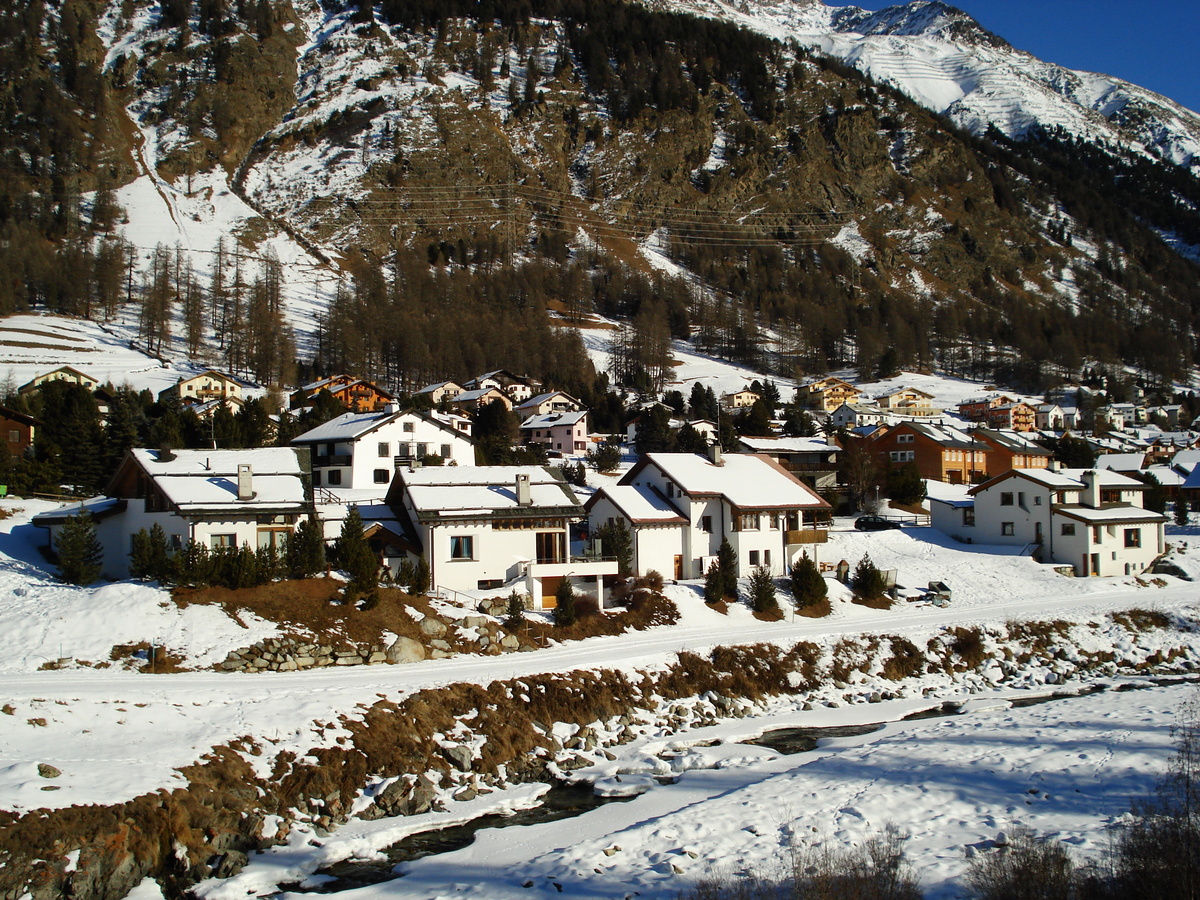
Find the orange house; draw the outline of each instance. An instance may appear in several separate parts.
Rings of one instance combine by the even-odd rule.
[[[1014,469],[1047,469],[1053,456],[1050,451],[1014,431],[1003,431],[981,428],[977,428],[971,434],[986,445],[987,472],[1001,473]]]
[[[395,399],[393,395],[370,382],[344,374],[340,374],[305,385],[290,396],[290,409],[300,409],[311,405],[321,390],[327,390],[347,409],[354,412],[378,412]]]
[[[988,444],[971,438],[969,433],[951,427],[906,421],[879,435],[869,439],[884,466],[889,467],[915,463],[922,478],[954,484],[969,483],[982,480],[988,472]]]

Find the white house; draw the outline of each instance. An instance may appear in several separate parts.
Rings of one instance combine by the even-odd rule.
[[[582,403],[564,392],[560,391],[552,391],[537,395],[526,400],[515,407],[516,413],[524,419],[533,415],[544,415],[554,412],[572,412],[579,411],[584,408]]]
[[[475,464],[474,441],[455,427],[454,418],[438,413],[399,412],[397,404],[390,404],[381,412],[345,413],[293,439],[291,444],[310,448],[312,453],[314,487],[362,490],[373,489],[380,498],[387,493],[396,469],[431,456],[438,456],[445,466],[471,466]]]
[[[172,549],[181,550],[191,539],[209,547],[282,547],[302,517],[312,511],[312,491],[307,485],[308,453],[302,448],[265,448],[242,450],[129,450],[107,487],[105,496],[34,516],[33,525],[50,529],[51,546],[68,517],[87,511],[94,517],[97,536],[104,548],[103,573],[111,577],[126,577],[129,573],[129,556],[133,534],[158,524],[162,528]]]
[[[714,446],[709,457],[685,453],[648,453],[614,486],[601,487],[586,503],[591,531],[609,522],[623,521],[633,534],[635,571],[644,574],[652,569],[675,579],[701,578],[726,537],[737,554],[740,575],[762,564],[776,574],[786,573],[804,545],[824,542],[827,533],[814,527],[829,516],[830,506],[819,495],[766,456],[746,454],[723,454]]]
[[[578,592],[602,599],[603,576],[617,574],[617,563],[571,555],[569,526],[583,517],[583,510],[570,487],[546,468],[535,466],[487,466],[483,467],[430,467],[398,471],[387,500],[400,518],[405,538],[424,555],[429,567],[432,587],[437,590],[468,591],[517,587],[531,597],[535,608],[553,608],[558,584],[568,576]]]
[[[930,498],[932,526],[964,542],[1031,547],[1043,561],[1073,566],[1077,575],[1115,576],[1142,573],[1164,550],[1164,516],[1142,507],[1143,483],[1109,470],[1071,470],[1013,469],[969,490],[967,500],[947,501]]]
[[[830,420],[835,428],[853,428],[883,424],[889,421],[889,412],[876,405],[856,403],[843,403],[830,414]]]

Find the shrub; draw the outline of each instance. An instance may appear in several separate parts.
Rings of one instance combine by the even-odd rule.
[[[169,556],[166,535],[160,525],[156,524],[149,531],[142,529],[133,536],[130,558],[130,573],[136,578],[165,582],[171,581],[173,574],[171,560]]]
[[[868,554],[864,554],[857,565],[853,577],[852,583],[854,592],[861,598],[869,600],[878,598],[883,596],[886,590],[886,581],[884,575],[873,563]]]
[[[326,566],[323,526],[318,518],[305,518],[300,522],[287,546],[287,564],[292,578],[308,578],[319,574]]]
[[[796,606],[803,608],[815,605],[827,597],[827,587],[825,579],[820,573],[816,563],[807,554],[803,554],[792,567],[790,575],[790,587]]]
[[[1072,900],[1077,896],[1078,877],[1075,864],[1063,844],[1039,838],[1029,829],[1019,826],[1014,832],[1008,846],[976,857],[968,868],[964,879],[970,900]]]
[[[620,465],[622,457],[619,443],[605,441],[596,448],[587,452],[587,462],[598,472],[604,473],[613,471]]]
[[[1113,896],[1118,898],[1167,897],[1189,897],[1200,882],[1200,704],[1186,703],[1174,731],[1175,749],[1164,775],[1158,780],[1154,795],[1133,805],[1132,820],[1119,829],[1113,856]]]

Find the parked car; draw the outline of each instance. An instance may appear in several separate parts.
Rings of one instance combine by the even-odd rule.
[[[893,529],[901,529],[901,523],[889,519],[879,515],[864,515],[855,520],[854,526],[857,530],[864,531],[873,531]]]

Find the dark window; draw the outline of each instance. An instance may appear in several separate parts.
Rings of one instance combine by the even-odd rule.
[[[1001,523],[1001,536],[1014,536],[1014,523],[1010,522]]]
[[[1066,536],[1074,536],[1076,533],[1076,527],[1074,523],[1063,523],[1061,527],[1061,535]]]
[[[473,536],[451,536],[450,551],[451,559],[473,559]]]
[[[379,484],[386,484],[389,480],[389,472],[385,469],[375,469],[373,473],[374,483]]]
[[[341,471],[337,469],[333,469],[328,472],[327,479],[329,486],[337,486],[342,484],[342,475]]]
[[[710,515],[705,515],[701,516],[700,525],[700,530],[707,533],[712,533],[712,519]]]
[[[1000,506],[1009,506],[1013,505],[1013,492],[1002,492],[1000,495]]]
[[[380,442],[378,445],[378,457],[385,458],[390,455],[390,444],[387,442]]]
[[[1124,531],[1124,546],[1128,548],[1137,548],[1141,546],[1141,533],[1139,528],[1131,528]]]
[[[749,566],[759,566],[759,551],[755,550],[751,550],[749,553]]]

